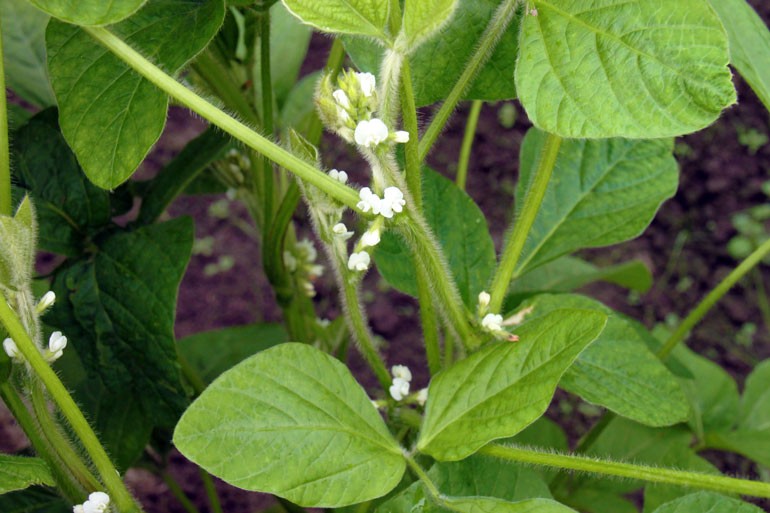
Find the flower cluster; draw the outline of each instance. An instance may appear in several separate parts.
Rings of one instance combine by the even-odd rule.
[[[393,377],[392,384],[389,388],[389,392],[392,398],[398,401],[402,400],[409,394],[411,379],[412,381],[412,375],[408,367],[401,365],[396,365],[391,368],[391,372]]]
[[[402,191],[396,187],[387,187],[383,192],[383,197],[381,198],[376,194],[372,192],[370,188],[364,187],[359,192],[360,200],[356,206],[364,213],[371,211],[375,215],[379,214],[388,219],[393,218],[394,214],[402,212],[406,203]]]
[[[50,335],[48,347],[44,353],[44,358],[50,363],[52,363],[60,358],[63,354],[63,352],[67,345],[68,339],[59,331],[55,331]],[[12,338],[6,338],[3,342],[3,349],[10,358],[17,361],[23,361],[23,356]]]
[[[501,340],[514,341],[518,341],[518,336],[512,334],[503,327],[518,324],[518,322],[511,322],[512,319],[504,319],[502,315],[494,313],[488,313],[489,306],[491,299],[490,294],[483,290],[478,297],[478,315],[481,319],[481,326],[483,330],[491,334],[496,338]]]
[[[316,293],[313,282],[323,274],[324,269],[322,265],[316,263],[318,254],[316,249],[312,242],[307,239],[303,239],[295,244],[291,251],[289,250],[284,251],[283,256],[284,265],[289,272],[295,275],[298,282],[305,292],[308,297],[314,297]]]
[[[89,495],[87,500],[82,505],[75,505],[73,508],[73,513],[104,513],[109,511],[110,498],[105,492],[94,492]]]

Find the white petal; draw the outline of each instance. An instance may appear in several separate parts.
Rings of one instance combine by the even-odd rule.
[[[368,231],[363,234],[361,238],[361,242],[364,247],[372,247],[377,245],[380,241],[380,233],[378,229],[374,229]]]
[[[61,352],[66,348],[67,344],[67,337],[63,335],[61,331],[55,331],[50,335],[49,340],[49,351],[53,353]]]
[[[369,266],[371,261],[370,256],[367,252],[363,251],[361,252],[355,252],[350,255],[348,262],[348,268],[353,271],[366,271]]]
[[[350,107],[349,99],[346,93],[340,89],[336,89],[332,94],[337,103],[342,107],[346,109]]]
[[[396,131],[394,134],[394,141],[397,143],[406,143],[409,141],[410,137],[409,132],[405,131]]]
[[[481,307],[487,307],[491,301],[491,297],[489,293],[485,291],[482,291],[478,296],[478,302]]]
[[[370,97],[374,92],[376,88],[376,78],[373,74],[369,73],[355,73],[360,85],[361,90],[365,97]]]
[[[490,331],[502,331],[502,324],[503,320],[502,316],[498,314],[494,314],[490,313],[483,318],[481,323],[482,327]]]
[[[47,291],[39,301],[37,306],[38,310],[44,310],[48,308],[54,304],[56,299],[56,294],[52,291]]]
[[[412,375],[410,370],[407,366],[401,365],[394,365],[391,369],[391,373],[395,379],[401,379],[407,381],[412,381]]]
[[[3,347],[7,355],[11,358],[19,358],[19,353],[18,348],[15,343],[11,338],[6,338],[3,342]]]
[[[389,388],[389,393],[396,401],[400,401],[409,394],[410,383],[407,381],[400,378],[394,378],[392,384]]]

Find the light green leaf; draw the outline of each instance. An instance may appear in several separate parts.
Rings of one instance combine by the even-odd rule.
[[[45,107],[56,104],[47,75],[45,44],[45,29],[49,19],[48,15],[33,7],[26,0],[0,0],[0,17],[5,20],[13,20],[13,22],[4,24],[2,33],[3,55],[7,86],[26,101],[39,107]]]
[[[27,490],[0,495],[0,510],[4,513],[72,513],[72,506],[68,505],[61,497],[41,487],[34,487]]]
[[[287,335],[285,330],[280,324],[252,324],[204,332],[183,338],[177,342],[180,355],[186,359],[206,383],[210,383],[221,374],[246,358],[274,346],[287,341]]]
[[[405,0],[402,29],[406,37],[407,46],[411,52],[437,32],[451,19],[458,4],[458,0]]]
[[[675,195],[678,179],[678,166],[672,154],[673,143],[670,139],[637,141],[620,139],[598,140],[565,140],[562,144],[553,174],[541,207],[526,243],[517,270],[518,275],[565,254],[584,248],[604,246],[621,242],[637,236],[647,227],[663,201]],[[516,193],[517,207],[521,208],[528,186],[536,168],[546,136],[543,132],[533,129],[526,134],[522,147],[520,161],[520,176]]]
[[[646,425],[658,427],[672,425],[687,420],[689,412],[689,403],[677,379],[647,347],[638,330],[643,329],[599,302],[584,296],[564,294],[560,295],[539,295],[525,302],[521,308],[533,308],[527,319],[535,319],[561,308],[574,308],[592,310],[608,315],[607,325],[594,343],[581,353],[575,363],[565,374],[560,383],[561,387],[591,403],[601,405],[618,414]]]
[[[762,509],[737,499],[728,497],[711,492],[700,492],[687,495],[671,502],[665,504],[654,510],[654,513],[680,513],[709,512],[720,513],[724,512],[737,513],[762,513]]]
[[[46,463],[42,460],[38,458],[15,456],[4,454],[0,454],[0,494],[21,490],[34,485],[41,485],[54,486],[55,482]]]
[[[601,332],[607,320],[606,315],[592,311],[563,309],[524,324],[516,331],[521,341],[514,343],[493,343],[436,375],[430,382],[426,412],[417,445],[418,450],[442,461],[454,461],[467,457],[492,440],[513,436],[542,415],[550,402],[559,380],[575,359]]]
[[[90,376],[99,377],[109,392],[120,396],[128,391],[141,405],[145,417],[164,427],[172,427],[187,404],[187,395],[182,385],[173,332],[178,287],[191,253],[193,237],[192,221],[188,218],[179,218],[165,223],[146,226],[133,231],[118,231],[100,241],[99,251],[81,260],[72,262],[57,273],[52,285],[58,300],[46,318],[47,322],[67,335]]]
[[[478,293],[486,288],[496,263],[494,244],[490,236],[484,215],[470,197],[452,182],[432,170],[425,168],[423,176],[423,202],[426,219],[443,248],[463,300],[468,307],[475,307]],[[417,296],[416,277],[409,250],[404,242],[391,232],[386,232],[377,247],[374,256],[379,271],[392,286],[410,295]]]
[[[338,507],[367,501],[384,495],[397,485],[405,471],[405,462],[400,449],[364,391],[341,362],[308,345],[288,343],[261,352],[221,375],[190,407],[178,424],[174,436],[174,443],[185,456],[213,474],[240,488],[272,493],[305,507]]]
[[[54,90],[59,104],[61,129],[89,179],[102,188],[112,189],[130,177],[159,137],[165,123],[168,99],[166,95],[94,40],[80,28],[53,20],[47,29],[48,62]],[[109,29],[170,73],[174,73],[206,46],[222,23],[224,13],[223,0],[152,0],[134,16]]]
[[[731,63],[749,84],[768,110],[770,110],[770,69],[767,65],[770,60],[770,32],[764,21],[757,14],[746,0],[709,0],[712,7],[718,14],[727,32],[729,40]]]
[[[494,498],[480,497],[444,497],[443,501],[451,510],[461,513],[576,513],[574,510],[555,501],[546,499],[532,499],[513,503]]]
[[[532,0],[537,16],[526,15],[522,23],[521,53],[516,68],[516,86],[521,102],[534,125],[548,132],[570,138],[606,138],[611,137],[652,138],[677,136],[702,129],[714,122],[723,110],[737,100],[728,65],[729,60],[727,38],[719,19],[704,0],[683,0],[661,4],[644,0]]]
[[[115,23],[122,20],[138,10],[148,0],[111,0],[107,2],[103,0],[79,0],[75,3],[71,0],[28,0],[34,5],[56,18],[75,25],[105,25]]]
[[[281,0],[289,11],[305,23],[325,32],[337,34],[353,34],[373,37],[386,42],[390,39],[387,33],[387,27],[389,11],[389,0]]]
[[[416,106],[425,106],[444,99],[458,80],[474,51],[481,36],[502,0],[459,1],[453,17],[441,30],[441,36],[432,38],[420,46],[410,59]],[[475,99],[492,101],[516,98],[516,89],[512,79],[518,47],[521,12],[514,16],[507,31],[503,34],[487,64],[481,69],[465,95],[465,99]],[[346,38],[344,40],[346,49],[356,65],[362,70],[378,74],[383,56],[382,48],[364,38]]]

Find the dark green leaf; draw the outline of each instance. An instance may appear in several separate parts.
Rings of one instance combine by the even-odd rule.
[[[410,66],[413,76],[415,98],[418,106],[429,105],[445,98],[461,75],[467,62],[476,50],[478,41],[489,23],[501,0],[460,1],[450,22],[442,28],[441,35],[426,42],[410,58]],[[513,78],[516,57],[518,53],[519,25],[521,17],[520,13],[515,16],[508,29],[503,35],[487,64],[482,68],[465,95],[465,99],[498,100],[516,98],[516,93]],[[356,65],[362,70],[377,74],[380,69],[380,62],[383,56],[383,48],[363,38],[345,38],[345,47]]]
[[[401,450],[363,389],[357,384],[345,365],[328,355],[307,345],[288,343],[261,352],[221,375],[190,407],[178,424],[174,436],[174,443],[185,456],[213,474],[240,488],[272,493],[305,507],[339,507],[371,500],[387,493],[397,485],[406,469]]]
[[[47,30],[48,61],[54,89],[59,105],[62,131],[89,179],[102,188],[112,189],[130,177],[160,135],[165,123],[168,99],[165,94],[139,75],[80,28],[53,20]],[[224,13],[223,0],[151,0],[144,8],[127,20],[109,29],[167,71],[174,73],[206,46],[222,23]]]
[[[669,137],[697,131],[713,123],[723,109],[737,101],[729,67],[727,38],[719,19],[703,0],[678,0],[661,9],[659,4],[645,0],[531,0],[538,15],[526,15],[522,23],[521,54],[517,62],[516,85],[522,103],[532,123],[543,130],[567,138],[603,138],[614,137],[647,138]]]
[[[521,341],[515,343],[503,342],[491,344],[435,376],[430,383],[426,412],[417,446],[420,451],[429,454],[438,460],[453,461],[465,458],[490,441],[515,435],[545,412],[560,379],[577,357],[601,332],[607,320],[606,315],[593,311],[564,309],[556,311],[522,325],[517,331]]]
[[[34,485],[41,485],[54,486],[55,482],[46,463],[42,460],[37,458],[0,454],[0,495],[10,492],[24,489]]]
[[[494,246],[483,214],[470,197],[453,183],[432,170],[425,168],[423,176],[423,202],[426,219],[443,248],[463,300],[468,307],[476,306],[478,293],[486,287],[496,263]],[[416,277],[409,251],[405,243],[394,234],[386,231],[375,252],[375,261],[384,278],[394,287],[416,297]]]
[[[654,510],[654,513],[680,513],[709,512],[720,513],[724,512],[737,513],[763,513],[761,509],[745,502],[711,492],[700,492],[688,495],[667,503]]]
[[[554,501],[546,499],[533,499],[517,502],[508,502],[498,499],[482,497],[444,497],[443,501],[451,511],[462,513],[576,513],[575,510]]]
[[[185,338],[178,341],[178,348],[180,353],[192,366],[206,383],[210,383],[221,374],[246,358],[276,345],[287,341],[287,335],[285,329],[279,324],[252,324],[199,333]]]
[[[186,395],[182,386],[174,341],[173,328],[177,289],[191,253],[193,236],[192,222],[185,217],[161,224],[144,227],[137,230],[112,234],[100,243],[99,250],[91,259],[74,262],[56,274],[52,288],[59,298],[46,320],[68,335],[90,376],[99,376],[109,392],[116,394],[130,392],[142,406],[145,415],[160,425],[168,427],[174,423],[186,405]]]
[[[678,167],[672,153],[674,141],[667,139],[634,141],[621,139],[594,140],[564,140],[561,146],[557,162],[543,202],[527,240],[517,270],[517,275],[578,249],[610,245],[636,237],[647,227],[663,201],[673,196],[677,189]],[[527,133],[522,146],[520,161],[520,177],[516,193],[517,208],[521,208],[527,189],[536,169],[546,136],[543,132],[533,129]]]
[[[405,35],[408,49],[412,51],[440,30],[451,18],[458,4],[458,0],[406,0],[404,6],[402,30]]]
[[[142,6],[148,0],[111,0],[107,3],[103,0],[79,0],[75,3],[71,0],[29,0],[34,5],[51,15],[64,21],[77,25],[105,25],[115,23],[129,16]]]
[[[4,513],[72,513],[72,506],[68,505],[62,498],[48,491],[41,488],[36,487],[27,490],[0,495],[0,510]]]

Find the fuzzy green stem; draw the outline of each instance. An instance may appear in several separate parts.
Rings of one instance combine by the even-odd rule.
[[[262,97],[262,109],[263,123],[262,127],[265,137],[272,138],[274,131],[273,96],[270,47],[271,28],[270,23],[270,9],[265,9],[260,14],[260,74]],[[274,197],[275,191],[273,166],[267,157],[263,155],[262,174],[262,185],[263,219],[265,231],[271,226],[274,210]]]
[[[325,67],[325,72],[329,74],[332,80],[336,79],[342,68],[345,57],[345,50],[341,38],[335,38],[329,53]],[[317,146],[321,138],[323,131],[323,125],[317,114],[315,113],[307,130],[306,136],[308,141]]]
[[[770,483],[759,482],[716,475],[685,471],[597,459],[587,457],[561,454],[506,445],[491,444],[482,448],[479,453],[505,460],[557,468],[632,479],[655,483],[659,483],[714,491],[729,494],[738,494],[756,497],[770,498]]]
[[[119,475],[92,429],[57,375],[45,361],[14,312],[10,308],[5,301],[0,300],[0,320],[24,357],[47,389],[49,394],[71,426],[74,432],[78,436],[98,471],[109,495],[121,513],[132,513],[142,511],[126,488]]]
[[[356,206],[359,200],[357,192],[351,188],[346,186],[267,139],[188,89],[145,58],[107,29],[100,27],[81,27],[90,35],[141,75],[182,104],[269,159],[297,175],[301,179],[317,187],[353,210],[358,211]]]
[[[171,493],[183,507],[187,513],[201,513],[200,511],[185,493],[179,483],[167,472],[163,472],[162,477],[169,489]]]
[[[223,511],[213,478],[207,471],[202,468],[199,468],[199,472],[206,492],[212,513],[223,513]]]
[[[218,98],[222,100],[225,106],[247,122],[256,126],[260,125],[261,121],[258,115],[241,90],[239,86],[235,83],[226,67],[220,62],[208,51],[203,51],[196,59],[191,66],[192,70],[200,77]]]
[[[418,289],[419,311],[427,360],[430,374],[433,375],[440,371],[442,367],[439,336],[437,317],[433,302],[433,297],[430,288],[430,284],[428,276],[424,268],[419,265],[415,265],[416,278]]]
[[[476,51],[467,64],[462,74],[431,122],[420,142],[419,161],[424,161],[466,90],[471,86],[473,80],[481,69],[491,56],[497,43],[507,29],[516,12],[520,0],[504,0],[498,8],[482,36]]]
[[[413,198],[417,210],[422,212],[422,181],[421,164],[419,156],[419,137],[418,124],[411,72],[408,58],[404,58],[402,65],[401,78],[401,97],[402,117],[404,129],[409,133],[409,140],[405,145],[405,175],[407,186]]]
[[[10,216],[12,212],[11,180],[10,167],[9,138],[8,130],[9,130],[4,66],[1,23],[0,26],[0,215]]]
[[[409,467],[415,475],[421,481],[433,500],[440,500],[441,494],[439,490],[421,466],[415,461],[413,457],[407,454],[404,454],[405,459]]]
[[[562,139],[555,135],[548,133],[535,174],[528,188],[524,202],[513,227],[509,232],[505,242],[499,265],[494,276],[490,292],[491,298],[489,310],[495,313],[499,312],[509,285],[514,276],[525,244],[532,226],[537,216],[548,186],[557,158]]]
[[[483,102],[479,100],[473,100],[466,124],[458,165],[458,169],[456,179],[456,184],[460,189],[465,190],[467,181],[467,177],[472,147],[475,136],[479,118]]]
[[[753,252],[719,283],[687,316],[661,347],[657,354],[660,359],[665,360],[671,352],[686,336],[690,331],[708,312],[737,282],[757,265],[770,253],[770,237]]]

